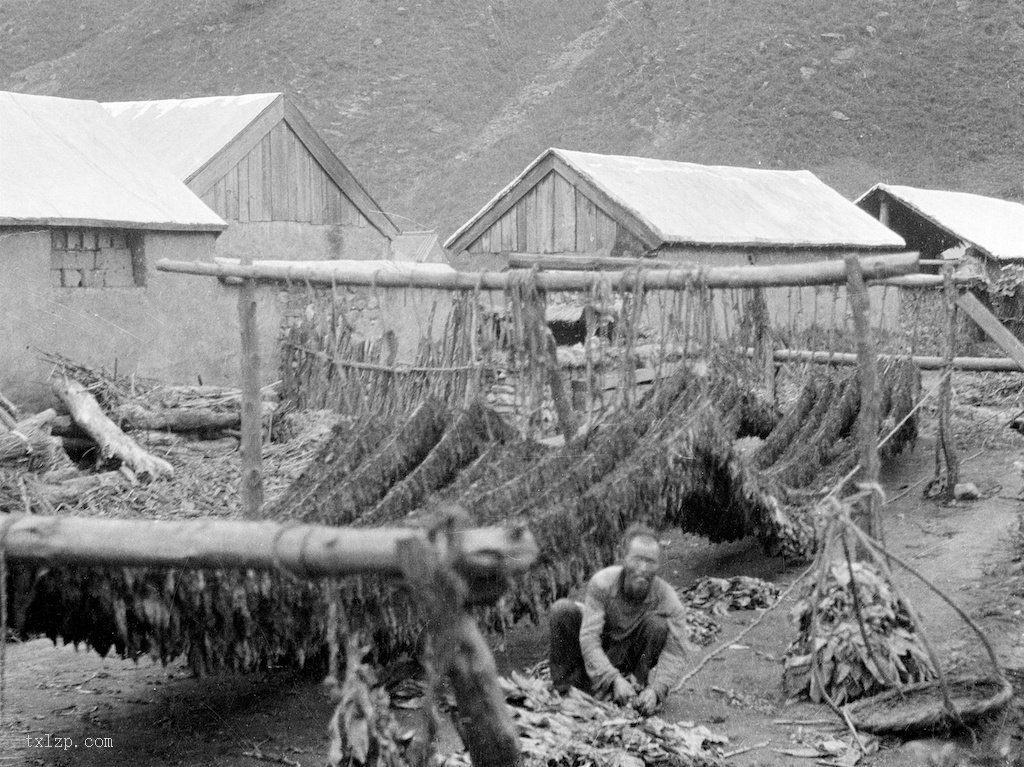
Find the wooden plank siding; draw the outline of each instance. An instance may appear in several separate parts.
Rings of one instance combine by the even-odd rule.
[[[639,240],[597,205],[590,197],[557,171],[550,171],[466,247],[471,253],[593,253],[601,251],[610,253],[618,245],[620,250],[643,252],[643,247]]]
[[[579,252],[591,252],[597,249],[596,206],[584,195],[577,189],[575,193],[576,221],[576,237],[574,251]]]
[[[520,207],[522,218],[525,220],[524,227],[526,234],[526,244],[524,250],[531,252],[540,252],[540,240],[537,227],[537,190],[533,187],[520,201],[517,205]]]
[[[248,158],[243,158],[236,167],[238,184],[237,186],[238,216],[237,221],[246,222],[250,221],[249,206],[250,202],[249,187],[249,165]]]
[[[557,173],[552,173],[552,252],[572,251],[576,245],[576,218],[575,189],[564,177]]]
[[[595,207],[596,237],[597,249],[613,248],[618,237],[619,231],[619,227],[616,221],[599,208]]]
[[[537,229],[537,252],[546,253],[553,252],[554,203],[553,196],[554,188],[553,172],[547,175],[536,187],[537,197],[536,225]]]
[[[224,205],[225,214],[223,217],[228,220],[238,220],[238,211],[239,207],[238,198],[238,180],[237,165],[228,171],[223,178],[225,190]]]
[[[225,220],[247,222],[289,221],[316,224],[338,224],[371,228],[371,223],[344,193],[291,129],[283,122],[274,126],[238,163],[217,180],[201,199]]]

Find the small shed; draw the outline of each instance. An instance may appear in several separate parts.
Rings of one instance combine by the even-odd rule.
[[[391,259],[392,241],[400,231],[287,96],[278,93],[232,96],[105,103],[104,108],[135,140],[165,162],[174,174],[230,225],[216,246],[219,256],[290,260],[335,259]]]
[[[970,193],[917,188],[906,186],[877,184],[856,200],[856,204],[902,237],[911,248],[919,251],[922,259],[937,259],[950,248],[963,248],[966,254],[982,259],[991,266],[1014,263],[1024,266],[1024,204]]]
[[[154,271],[152,264],[160,258],[212,260],[216,237],[227,224],[156,159],[133,143],[97,102],[0,92],[0,284],[0,333],[8,342],[0,377],[0,390],[17,399],[41,400],[49,385],[37,351],[58,352],[91,365],[194,381],[196,375],[217,379],[228,344],[216,321],[222,289]]]
[[[922,259],[939,259],[953,255],[960,259],[957,269],[960,273],[979,277],[977,295],[1020,339],[1024,337],[1024,204],[970,193],[883,184],[877,184],[857,199],[856,204],[904,238],[909,247],[919,251]]]
[[[722,167],[636,157],[613,156],[550,148],[533,161],[527,168],[452,235],[445,244],[455,264],[496,266],[509,254],[554,254],[608,256],[651,256],[720,266],[839,257],[849,252],[876,253],[904,249],[904,240],[808,172]]]

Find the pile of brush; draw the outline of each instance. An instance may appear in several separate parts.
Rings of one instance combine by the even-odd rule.
[[[57,381],[66,378],[79,382],[97,401],[105,416],[147,449],[187,448],[192,445],[201,450],[209,450],[210,441],[237,447],[242,423],[242,390],[225,386],[171,386],[151,379],[119,376],[82,365],[58,354],[47,353],[42,356],[53,366],[52,378]],[[94,438],[68,415],[54,418],[52,432],[61,438],[66,450],[77,459],[98,457],[99,453]],[[262,404],[264,425],[269,430],[276,408],[276,383],[263,388]]]
[[[861,562],[840,562],[829,567],[825,584],[811,584],[791,614],[799,633],[786,652],[784,661],[783,688],[788,697],[808,697],[817,704],[828,698],[839,705],[892,688],[936,678],[937,673],[915,628],[908,610],[873,564]]]

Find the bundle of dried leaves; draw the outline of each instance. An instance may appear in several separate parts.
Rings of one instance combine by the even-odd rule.
[[[916,633],[905,604],[897,598],[887,582],[871,564],[841,562],[831,567],[817,607],[816,626],[812,626],[814,584],[790,615],[798,626],[798,636],[788,649],[784,661],[783,686],[788,696],[809,696],[815,703],[824,701],[822,690],[838,705],[899,685],[925,681],[936,677],[936,671]],[[812,663],[817,667],[812,675]]]

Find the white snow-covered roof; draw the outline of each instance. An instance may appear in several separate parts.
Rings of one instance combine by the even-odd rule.
[[[856,200],[858,204],[865,204],[872,196],[884,194],[897,201],[949,234],[981,251],[990,258],[1001,260],[1024,260],[1024,205],[1015,202],[969,193],[918,188],[898,185],[878,184]]]
[[[104,109],[152,153],[163,160],[172,172],[183,181],[187,181],[211,159],[229,144],[272,103],[283,96],[279,92],[247,95],[103,103]]]
[[[160,230],[221,231],[226,224],[158,160],[134,142],[97,102],[0,91],[0,225],[112,226]]]
[[[554,148],[541,155],[444,244],[449,247],[489,211],[517,191],[518,184],[538,165],[549,158],[560,161],[612,203],[622,208],[647,231],[635,233],[650,245],[685,245],[777,247],[781,248],[824,247],[863,249],[903,249],[906,245],[901,238],[809,172],[714,166],[646,158],[595,154]]]

